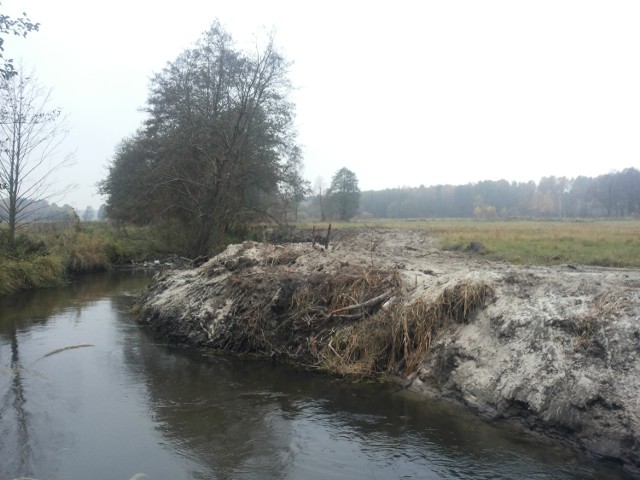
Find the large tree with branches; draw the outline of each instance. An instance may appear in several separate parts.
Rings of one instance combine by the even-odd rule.
[[[122,144],[114,157],[107,178],[100,184],[101,192],[107,195],[107,212],[112,219],[137,222],[166,221],[179,224],[189,239],[188,253],[195,255],[205,253],[222,239],[229,227],[261,214],[267,214],[270,206],[292,181],[297,182],[301,177],[292,174],[301,161],[293,127],[293,106],[289,99],[288,62],[276,51],[272,38],[261,48],[246,54],[235,47],[230,35],[216,21],[193,48],[188,49],[153,77],[145,110],[148,116],[141,129]]]

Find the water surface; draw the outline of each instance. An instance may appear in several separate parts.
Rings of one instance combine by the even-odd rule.
[[[386,385],[359,385],[257,361],[213,356],[189,349],[165,345],[135,323],[128,309],[137,293],[147,284],[150,275],[120,272],[85,278],[71,286],[0,298],[0,480],[24,476],[39,479],[129,479],[139,473],[151,479],[379,479],[400,478],[433,479],[627,479],[615,466],[591,462],[564,448],[534,440],[516,429],[486,422],[442,402],[425,401]]]

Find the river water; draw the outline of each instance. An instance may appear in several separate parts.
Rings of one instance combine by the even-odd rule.
[[[613,466],[587,461],[567,449],[534,440],[512,428],[483,421],[443,402],[425,401],[392,387],[374,384],[354,384],[263,362],[207,355],[195,350],[164,345],[136,324],[129,310],[134,297],[149,281],[150,275],[118,272],[83,279],[67,287],[33,292],[0,299],[0,480],[27,477],[43,480],[218,479],[617,479],[627,478]]]

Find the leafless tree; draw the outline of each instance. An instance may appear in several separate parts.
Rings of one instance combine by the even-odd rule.
[[[10,249],[14,248],[16,227],[20,224],[28,221],[34,213],[34,203],[60,198],[68,191],[69,186],[60,186],[56,181],[55,175],[64,167],[71,165],[72,156],[58,156],[58,148],[66,135],[65,121],[60,109],[49,107],[50,91],[42,87],[33,75],[27,76],[21,73],[2,80],[0,86],[0,214],[8,223],[8,245]]]

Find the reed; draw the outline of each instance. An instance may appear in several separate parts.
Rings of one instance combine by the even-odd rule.
[[[108,248],[108,242],[103,238],[85,233],[77,232],[72,234],[66,234],[56,246],[56,248],[61,256],[66,257],[65,262],[68,273],[74,274],[106,270],[110,267]]]

